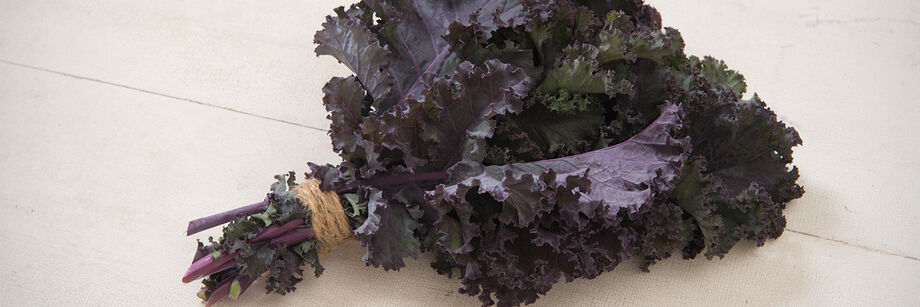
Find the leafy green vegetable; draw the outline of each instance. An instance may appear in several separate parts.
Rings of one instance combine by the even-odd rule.
[[[227,296],[236,297],[241,293],[256,279],[263,275],[267,276],[266,291],[284,294],[294,290],[302,275],[301,266],[306,262],[315,268],[317,277],[323,270],[316,255],[319,244],[313,238],[312,232],[305,223],[311,213],[288,188],[295,184],[293,172],[289,174],[276,176],[277,182],[273,184],[266,200],[267,205],[262,213],[235,219],[224,227],[222,236],[217,240],[211,240],[209,245],[199,244],[198,252],[190,269],[183,278],[184,283],[206,276],[199,296],[210,304]]]
[[[685,55],[679,31],[663,27],[657,11],[639,0],[519,0],[399,1],[365,0],[349,7],[336,9],[315,37],[317,55],[331,55],[353,71],[353,76],[332,78],[323,89],[332,145],[343,161],[337,165],[310,165],[309,176],[320,180],[323,191],[336,191],[357,237],[366,249],[365,263],[395,271],[405,265],[404,259],[431,250],[439,257],[431,266],[444,275],[460,270],[461,293],[478,296],[484,305],[512,306],[534,302],[561,279],[593,278],[633,256],[643,260],[642,269],[679,251],[684,258],[724,256],[739,240],[754,240],[759,246],[783,233],[785,204],[803,194],[796,167],[790,167],[793,147],[802,144],[796,130],[783,124],[758,96],[741,99],[747,89],[743,76],[719,60]],[[184,282],[206,276],[200,297],[208,301],[237,296],[256,278],[265,274],[268,292],[287,293],[303,278],[302,264],[309,263],[318,277],[322,272],[312,231],[304,225],[312,215],[287,188],[295,184],[292,175],[279,177],[266,201],[191,222],[188,234],[228,222],[220,239],[200,246]]]

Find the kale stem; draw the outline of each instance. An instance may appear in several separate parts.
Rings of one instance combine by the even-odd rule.
[[[278,236],[286,233],[290,231],[299,226],[303,226],[305,223],[304,219],[299,218],[290,221],[282,225],[276,224],[262,229],[257,236],[249,241],[253,243],[260,242],[272,239]]]
[[[226,279],[219,284],[210,295],[207,300],[205,306],[209,307],[214,304],[228,296],[230,291],[230,287],[233,281],[237,279],[240,275],[237,273],[236,275]]]
[[[312,238],[314,237],[313,229],[308,228],[297,228],[278,237],[274,239],[270,243],[285,246],[296,244]]]
[[[227,261],[227,262],[210,270],[208,271],[210,272],[204,272],[204,276],[209,276],[213,274],[219,273],[226,270],[236,267],[238,265],[236,261]],[[231,256],[231,258],[235,258],[235,256]]]
[[[215,251],[213,245],[210,244],[206,246],[202,244],[199,240],[198,245],[198,247],[192,263],[196,262],[197,261],[206,256],[210,255]]]
[[[294,219],[282,225],[277,224],[261,229],[255,238],[248,240],[251,243],[256,243],[270,240],[289,233],[296,228],[306,225],[304,219]],[[203,258],[208,257],[215,251],[213,245],[204,245],[200,243],[193,260],[193,264]],[[209,275],[221,271],[222,270],[214,270],[210,273],[204,275]]]
[[[255,279],[244,274],[237,274],[228,278],[219,284],[210,295],[207,300],[205,306],[208,307],[229,296],[232,283],[235,281],[239,282],[240,286],[240,295],[253,283]]]
[[[215,269],[219,268],[225,265],[225,264],[234,260],[235,256],[222,251],[215,261],[214,257],[208,256],[203,257],[193,263],[183,277],[181,282],[187,283],[219,271],[215,271]]]
[[[249,276],[244,274],[240,274],[242,275],[237,279],[240,283],[240,294],[244,293],[249,286],[255,281],[255,278]]]
[[[270,201],[266,200],[261,202],[220,213],[205,217],[190,221],[188,225],[187,235],[191,235],[216,226],[227,223],[236,218],[247,216],[263,212],[267,207]]]
[[[408,174],[384,177],[371,179],[369,182],[371,186],[386,186],[395,185],[425,181],[437,181],[444,180],[448,178],[447,172],[439,171],[440,172],[418,173]]]
[[[366,184],[373,186],[379,187],[403,184],[407,184],[425,181],[440,181],[445,180],[449,177],[446,171],[442,171],[438,172],[420,173],[399,175],[380,177],[366,181]],[[334,190],[338,193],[344,193],[358,187],[358,181],[350,181]]]

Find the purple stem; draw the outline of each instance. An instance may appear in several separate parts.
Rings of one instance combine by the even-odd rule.
[[[255,281],[255,278],[250,277],[244,274],[240,274],[242,276],[237,279],[239,281],[240,285],[240,295],[245,292],[248,287]]]
[[[227,261],[227,262],[215,268],[209,272],[207,272],[202,276],[207,276],[218,273],[223,271],[237,266],[238,265],[236,261]]]
[[[214,304],[225,298],[229,295],[231,283],[236,279],[238,275],[227,279],[220,283],[210,295],[207,300],[205,306],[209,307]]]
[[[273,239],[282,235],[286,235],[287,234],[297,227],[306,225],[303,219],[296,219],[282,225],[276,225],[270,226],[261,230],[258,236],[248,241],[251,243],[257,243]],[[199,248],[194,257],[193,264],[206,256],[209,257],[214,251],[213,245],[208,245]],[[209,275],[227,268],[224,268],[219,270],[215,270],[205,275]]]
[[[278,237],[274,239],[270,243],[284,246],[293,245],[314,237],[313,229],[308,228],[297,228]]]
[[[407,174],[376,178],[366,181],[366,184],[377,187],[389,186],[394,185],[412,183],[423,181],[439,181],[448,179],[448,173],[443,171],[441,172],[433,172],[425,173]],[[350,181],[336,189],[336,193],[343,193],[353,189],[358,186],[358,182],[354,181]]]
[[[185,274],[182,279],[182,283],[188,283],[208,275],[214,272],[220,272],[215,270],[216,269],[235,259],[235,256],[222,251],[221,254],[216,260],[212,257],[209,256],[203,257],[193,263]]]
[[[444,180],[448,178],[447,172],[431,172],[427,173],[421,173],[407,174],[371,179],[368,183],[373,186],[386,186],[395,185],[418,182],[421,181],[437,181]]]
[[[261,202],[224,212],[190,221],[188,225],[187,235],[191,235],[216,226],[227,223],[236,218],[247,216],[259,213],[265,210],[269,203],[267,200]]]
[[[209,255],[214,252],[214,248],[213,245],[208,244],[210,245],[205,246],[201,245],[200,244],[193,259],[193,263],[199,260],[204,257]]]
[[[230,291],[230,287],[235,280],[240,283],[240,295],[253,283],[255,279],[248,276],[244,274],[237,274],[237,275],[227,279],[220,284],[211,294],[208,299],[205,306],[208,307],[229,296]]]
[[[259,234],[254,238],[248,241],[253,243],[260,242],[272,239],[278,236],[286,233],[300,226],[306,225],[304,219],[294,219],[282,225],[278,225],[278,224],[267,227],[261,230]]]
[[[240,294],[242,294],[255,280],[255,278],[250,277],[246,275],[242,275],[239,279],[241,288]]]

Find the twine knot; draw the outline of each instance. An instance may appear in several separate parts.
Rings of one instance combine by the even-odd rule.
[[[323,191],[319,188],[320,184],[320,180],[313,178],[308,178],[303,182],[295,186],[291,189],[300,200],[302,204],[312,212],[311,217],[312,228],[316,239],[321,245],[318,253],[323,254],[327,253],[336,247],[342,244],[353,236],[351,227],[339,199],[338,194],[334,191]]]

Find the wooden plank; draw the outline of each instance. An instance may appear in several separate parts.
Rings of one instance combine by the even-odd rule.
[[[3,304],[20,305],[191,305],[197,302],[191,286],[180,283],[180,277],[191,261],[196,240],[183,236],[187,220],[262,200],[275,175],[289,170],[306,171],[305,161],[334,162],[336,158],[326,135],[314,130],[192,104],[102,84],[0,63],[0,148],[0,234],[2,282]],[[198,237],[217,234],[217,228]]]
[[[243,111],[322,128],[328,127],[321,101],[321,88],[331,77],[348,75],[348,70],[330,57],[317,58],[313,52],[312,38],[325,16],[331,14],[332,8],[349,3],[345,1],[275,1],[271,3],[260,1],[156,1],[152,2],[11,0],[0,2],[0,59],[83,76]]]

